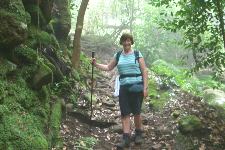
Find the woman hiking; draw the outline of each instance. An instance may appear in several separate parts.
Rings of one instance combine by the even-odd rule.
[[[92,64],[97,68],[104,71],[110,71],[117,66],[120,77],[119,104],[121,113],[121,117],[123,132],[123,137],[121,142],[116,145],[117,149],[122,149],[130,146],[131,139],[131,135],[130,126],[131,128],[130,119],[130,115],[133,114],[134,116],[135,131],[134,140],[135,144],[142,144],[142,129],[141,108],[143,100],[147,95],[147,90],[148,86],[147,81],[147,70],[144,59],[142,55],[139,51],[133,50],[131,46],[134,44],[133,36],[127,33],[123,33],[120,39],[120,43],[123,47],[122,51],[116,53],[111,61],[107,64],[101,64],[97,63],[95,58],[92,59]]]

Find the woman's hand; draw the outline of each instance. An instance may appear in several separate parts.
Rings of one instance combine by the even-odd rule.
[[[91,64],[95,66],[96,66],[96,59],[95,58],[91,58]]]
[[[143,92],[144,100],[148,95],[148,89],[146,88],[144,88]]]

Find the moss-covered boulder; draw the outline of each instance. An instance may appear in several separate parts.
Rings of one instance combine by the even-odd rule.
[[[26,6],[26,10],[28,11],[31,16],[31,23],[35,25],[36,26],[42,27],[46,25],[47,23],[47,22],[42,11],[38,5],[34,4],[32,5],[30,5]]]
[[[205,101],[212,105],[220,105],[225,106],[225,92],[221,90],[215,89],[207,89],[203,91],[203,97]]]
[[[201,121],[197,116],[193,115],[187,115],[189,116],[185,116],[181,118],[178,122],[178,127],[179,131],[183,134],[192,134],[201,133],[199,132],[203,129],[203,125]]]
[[[0,57],[0,76],[5,76],[7,73],[16,69],[16,65],[14,65],[14,64],[10,62],[6,59]]]
[[[29,27],[29,32],[28,30],[29,35],[27,41],[25,42],[29,47],[34,48],[39,47],[41,45],[50,45],[57,49],[59,48],[59,44],[57,40],[53,34],[50,34],[46,32],[41,30],[34,26],[30,26],[32,27]]]
[[[48,102],[40,102],[37,96],[38,94],[34,91],[28,88],[26,83],[20,76],[15,80],[8,81],[0,79],[0,149],[49,149],[49,144],[46,137],[44,130],[46,126],[45,122],[48,121],[48,115],[42,116],[33,112],[33,110],[38,108],[42,108],[42,112],[49,111]]]
[[[48,66],[41,62],[39,62],[39,66],[38,69],[35,74],[33,78],[32,87],[36,89],[40,89],[43,86],[48,84],[52,82],[53,73],[51,69]]]
[[[171,115],[172,115],[174,119],[178,118],[180,116],[181,112],[179,110],[175,110]]]
[[[23,0],[23,3],[25,7],[26,11],[29,11],[27,12],[31,13],[33,19],[34,20],[32,21],[37,23],[37,15],[39,12],[39,19],[43,21],[40,21],[43,22],[44,20],[44,22],[48,23],[50,21],[51,17],[51,13],[53,5],[53,0],[38,0],[40,1],[36,0]],[[33,10],[30,8],[34,8]],[[36,15],[35,13],[36,11]],[[35,19],[36,17],[36,21]]]
[[[26,19],[28,18],[28,14],[25,11],[23,4],[21,0],[7,1],[9,0],[1,0],[0,3],[0,18],[1,22],[0,29],[0,49],[2,49],[6,50],[6,48],[12,48],[22,43],[26,40],[27,34],[27,23]]]
[[[57,39],[66,39],[70,30],[71,26],[71,22],[70,5],[70,1],[68,0],[55,0],[54,3],[55,3],[55,7],[57,7],[53,13],[54,19],[55,21],[52,22],[55,30],[55,34]]]
[[[8,58],[9,60],[18,65],[25,64],[35,64],[37,60],[37,52],[31,48],[27,47],[29,46],[23,45],[21,45],[17,47],[12,51],[12,53]]]
[[[60,129],[60,125],[61,121],[62,110],[61,101],[59,100],[58,99],[54,105],[53,104],[52,110],[50,122],[51,134],[53,135],[51,140],[53,145],[58,149],[62,149],[63,145],[63,144],[60,138],[60,132],[59,134]]]

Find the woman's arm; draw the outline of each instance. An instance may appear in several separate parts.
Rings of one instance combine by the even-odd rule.
[[[93,66],[97,66],[95,67],[101,69],[99,70],[107,71],[111,71],[116,65],[116,59],[114,58],[108,63],[110,64],[104,65],[106,64],[101,64],[97,63],[95,58],[91,60],[93,61],[91,62],[95,65]]]
[[[148,73],[147,68],[145,63],[144,58],[139,58],[140,69],[141,69],[143,79],[144,91],[144,97],[147,97],[148,92],[147,94],[148,90],[147,91],[148,87]]]

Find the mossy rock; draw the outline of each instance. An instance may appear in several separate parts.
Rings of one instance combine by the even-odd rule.
[[[55,104],[52,107],[51,117],[50,122],[51,133],[52,137],[51,136],[52,146],[57,147],[62,147],[62,143],[59,132],[60,130],[60,125],[61,121],[62,111],[61,101],[59,100],[57,100]]]
[[[84,98],[86,100],[89,102],[91,102],[91,93],[85,93]],[[92,95],[92,100],[94,104],[95,102],[96,104],[97,100],[96,96]]]
[[[9,14],[15,18],[15,20],[19,21],[20,22],[24,22],[22,23],[26,24],[26,21],[27,15],[25,11],[24,4],[23,6],[22,0],[1,0],[0,3],[0,10],[3,11],[7,12]],[[1,20],[1,24],[2,26],[2,21],[4,20]],[[0,15],[2,13],[1,11]]]
[[[35,89],[41,89],[41,87],[48,84],[52,82],[52,78],[53,74],[52,70],[46,65],[42,62],[39,62],[39,67],[33,78],[32,87]]]
[[[46,130],[45,130],[48,125],[49,116],[50,112],[49,99],[49,92],[47,87],[43,87],[41,90],[37,91],[31,90],[28,86],[24,78],[28,78],[18,72],[15,79],[11,80],[6,80],[0,76],[0,149],[16,149],[20,148],[25,149],[49,149],[50,145],[48,142],[48,139],[45,134]],[[24,68],[20,69],[23,70]]]
[[[32,26],[30,27],[29,28],[28,32],[29,34],[27,42],[26,40],[26,45],[27,45],[32,48],[35,48],[41,45],[51,45],[55,48],[57,49],[59,48],[59,44],[57,40],[53,34],[50,34],[35,27],[36,26]]]
[[[42,16],[45,18],[46,22],[50,22],[49,21],[51,18],[51,13],[53,5],[53,0],[39,0],[39,7],[41,8],[39,8],[41,11]],[[38,2],[37,0],[23,0],[23,3],[26,10],[29,10],[30,8],[30,6],[37,6]],[[32,11],[34,11],[33,9]]]
[[[179,150],[197,150],[200,148],[198,147],[200,146],[196,145],[195,144],[190,136],[186,136],[180,133],[179,133],[175,136],[175,140],[174,149]]]
[[[0,18],[1,22],[0,29],[0,51],[7,51],[7,49],[13,48],[19,45],[25,41],[27,37],[27,25],[25,21],[24,22],[19,19],[16,18],[15,14],[10,13],[4,10],[0,9]]]
[[[180,115],[180,111],[179,110],[175,110],[171,115],[174,117],[172,118],[176,118],[175,119],[179,117]]]
[[[46,138],[44,134],[35,126],[34,117],[34,116],[26,114],[21,115],[13,114],[12,115],[4,116],[3,118],[3,122],[0,126],[0,141],[2,141],[0,147],[4,147],[6,149],[16,149],[20,148],[27,149],[48,149],[48,143]],[[12,139],[16,139],[17,140],[12,140]]]
[[[54,28],[55,34],[57,39],[62,39],[66,40],[67,37],[71,27],[71,20],[70,5],[70,1],[66,0],[55,0],[55,3],[58,11],[54,11],[53,13],[53,17],[55,21],[53,22],[52,23],[52,24]]]
[[[34,4],[35,5],[30,5],[26,6],[26,11],[28,11],[31,17],[31,24],[32,24],[38,27],[39,25],[39,27],[43,27],[43,26],[47,25],[46,19],[45,18],[42,12],[42,11],[38,5]]]
[[[37,60],[37,52],[31,48],[27,47],[29,46],[23,45],[21,45],[17,47],[13,50],[13,57],[12,55],[13,62],[18,62],[15,64],[35,64]]]
[[[178,127],[179,131],[183,134],[195,134],[200,133],[201,129],[203,129],[203,125],[200,119],[196,116],[192,115],[187,115],[189,116],[185,116],[181,118],[178,122]]]
[[[157,97],[156,98],[152,98],[149,103],[149,106],[156,111],[158,111],[162,110],[164,106],[166,103],[167,102],[168,102],[170,97],[168,92],[164,91],[166,92],[159,92]]]
[[[80,81],[80,76],[78,71],[74,69],[72,69],[72,74],[73,78],[77,81]]]
[[[158,94],[157,89],[157,84],[155,80],[156,79],[150,78],[148,82],[148,91],[150,98],[156,98]]]
[[[1,76],[5,76],[7,73],[16,69],[16,65],[12,63],[5,59],[1,58],[0,59],[0,76],[3,75]]]
[[[170,64],[163,60],[159,59],[152,63],[152,65],[151,69],[159,75],[170,77],[176,76],[177,72],[178,74],[178,69],[174,66],[171,64]]]
[[[54,30],[53,25],[49,23],[44,29],[47,33],[52,34],[54,34]]]

